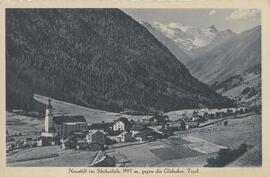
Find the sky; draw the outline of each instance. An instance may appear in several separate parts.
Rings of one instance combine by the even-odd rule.
[[[245,31],[253,27],[257,26],[261,24],[261,19],[260,11],[256,9],[121,9],[126,13],[138,21],[154,22],[155,21],[160,22],[164,24],[169,24],[170,22],[179,23],[186,26],[193,26],[199,28],[206,28],[212,25],[215,25],[217,29],[221,31],[221,30],[230,29],[235,32],[238,33]]]

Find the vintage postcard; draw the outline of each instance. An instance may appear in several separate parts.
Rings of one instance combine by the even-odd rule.
[[[27,176],[117,176],[123,175],[140,176],[217,176],[270,176],[269,168],[269,110],[269,57],[269,1],[188,1],[93,1],[1,1],[1,68],[2,95],[1,124],[1,161],[4,177]]]

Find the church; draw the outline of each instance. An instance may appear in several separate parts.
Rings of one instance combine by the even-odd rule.
[[[73,116],[53,116],[53,109],[50,98],[48,101],[48,104],[46,108],[45,117],[45,128],[43,133],[42,131],[42,137],[49,137],[53,138],[56,137],[60,138],[64,138],[75,132],[79,132],[84,133],[88,130],[88,124],[84,116],[79,115]]]

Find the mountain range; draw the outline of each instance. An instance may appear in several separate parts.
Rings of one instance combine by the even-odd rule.
[[[152,26],[150,23],[146,22],[141,22],[142,25],[147,28],[149,32],[150,32],[164,45],[176,56],[178,60],[184,64],[185,64],[192,60],[192,59],[187,53],[186,55],[185,49],[183,49],[179,48],[178,44],[172,39],[168,37],[163,33]]]
[[[187,63],[187,66],[190,70],[193,76],[205,83],[212,86],[217,92],[222,94],[228,97],[235,98],[244,102],[256,102],[260,101],[261,95],[261,25],[248,30],[234,36],[228,40],[202,55],[191,61]]]
[[[261,96],[261,74],[260,70],[261,60],[261,48],[260,43],[261,41],[260,26],[254,28],[238,34],[229,29],[220,32],[214,25],[204,29],[199,29],[195,27],[183,25],[179,23],[175,23],[163,24],[159,22],[140,22],[162,43],[183,63],[184,63],[191,72],[193,76],[212,87],[218,93],[241,102],[241,104],[246,103],[250,104],[251,103],[260,104]]]
[[[188,54],[191,59],[199,56],[211,50],[216,46],[220,44],[234,36],[236,34],[232,30],[228,29],[222,31],[218,31],[216,27],[212,24],[209,28],[202,29],[190,26],[186,26],[181,24],[172,22],[168,24],[163,24],[159,22],[152,22],[147,24],[147,26],[145,25],[150,31],[154,30],[150,28],[153,28],[157,31],[173,41],[178,48],[180,50]],[[157,32],[152,33],[159,39]],[[166,43],[166,40],[160,39],[160,41]],[[179,60],[185,63],[185,60]],[[141,23],[146,24],[145,21]],[[168,47],[170,50],[171,48],[169,45]],[[173,52],[176,49],[172,49]]]
[[[187,108],[210,107],[225,107],[233,105],[232,101],[218,94],[206,85],[192,76],[189,71],[170,50],[151,34],[146,28],[119,9],[6,9],[6,73],[7,109],[21,108],[26,109],[31,109],[33,104],[33,94],[36,93],[87,107],[111,111],[121,111],[127,108],[144,111],[167,111]]]

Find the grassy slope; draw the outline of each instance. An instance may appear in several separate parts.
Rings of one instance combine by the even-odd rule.
[[[89,124],[90,123],[95,123],[103,121],[112,121],[118,118],[119,116],[119,114],[111,112],[103,111],[98,110],[84,107],[83,106],[79,106],[74,104],[65,102],[50,98],[52,101],[52,105],[54,109],[54,115],[64,115],[62,114],[69,115],[81,115],[85,116],[85,117]],[[38,95],[36,95],[34,96],[35,100],[36,100],[42,103],[47,104],[49,98],[44,96]]]
[[[228,125],[227,127],[223,126],[223,124],[216,126],[215,130],[211,132],[201,132],[200,134],[192,135],[203,139],[204,139],[210,142],[228,147],[233,149],[234,148],[238,148],[238,146],[242,143],[246,143],[252,145],[256,145],[261,143],[261,116],[253,115],[245,118],[232,120],[228,120]]]

